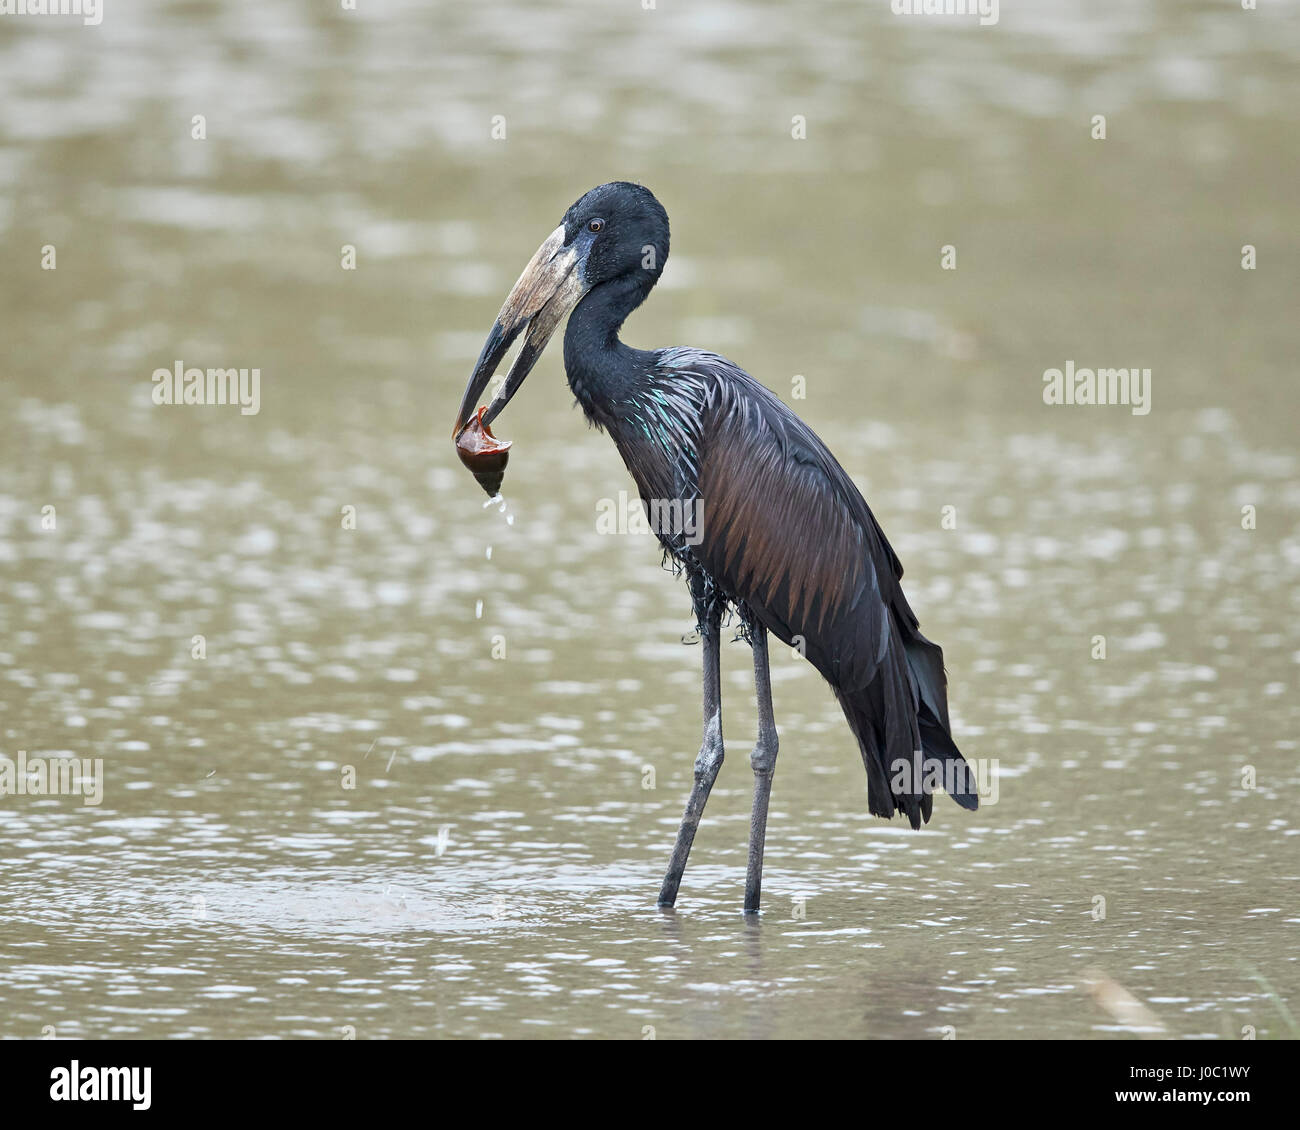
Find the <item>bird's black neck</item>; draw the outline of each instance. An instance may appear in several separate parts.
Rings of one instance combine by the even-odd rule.
[[[622,277],[598,285],[587,294],[570,315],[564,341],[564,361],[569,384],[588,419],[602,427],[608,427],[620,418],[619,404],[627,401],[636,390],[649,382],[653,353],[628,347],[618,339],[618,332],[627,316],[643,302],[655,280],[642,274]]]

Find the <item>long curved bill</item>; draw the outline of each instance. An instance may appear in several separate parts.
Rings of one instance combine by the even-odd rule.
[[[483,418],[483,424],[490,424],[511,399],[535,364],[558,325],[587,290],[581,276],[576,248],[564,246],[565,231],[562,225],[549,235],[525,268],[502,306],[467,384],[453,431],[453,438],[458,437],[474,416],[475,407],[504,356],[527,325],[528,332],[520,352]]]

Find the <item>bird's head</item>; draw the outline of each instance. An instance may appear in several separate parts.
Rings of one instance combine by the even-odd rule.
[[[468,382],[452,436],[458,438],[472,420],[476,404],[511,345],[526,328],[526,339],[503,385],[482,417],[483,426],[490,424],[518,390],[561,321],[588,292],[607,283],[641,287],[646,293],[659,278],[669,251],[668,215],[648,188],[627,182],[611,182],[589,190],[568,209],[558,227],[547,237],[523,271],[500,310]]]

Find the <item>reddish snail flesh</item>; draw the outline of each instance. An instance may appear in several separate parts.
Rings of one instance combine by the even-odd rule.
[[[480,406],[474,416],[456,437],[456,449],[461,462],[473,473],[475,478],[490,497],[494,497],[499,493],[507,464],[511,441],[497,439],[482,419],[487,406]]]

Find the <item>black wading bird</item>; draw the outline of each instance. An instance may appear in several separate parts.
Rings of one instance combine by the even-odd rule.
[[[656,532],[667,553],[686,575],[703,646],[703,738],[691,792],[659,898],[660,906],[673,906],[700,817],[723,760],[719,663],[721,624],[727,606],[734,607],[752,649],[760,730],[750,759],[755,779],[744,908],[751,913],[759,908],[766,819],[779,741],[771,704],[767,633],[800,650],[832,686],[857,741],[867,773],[869,812],[885,818],[902,811],[915,829],[931,816],[933,788],[940,783],[964,809],[978,807],[974,778],[951,737],[941,648],[924,637],[899,584],[903,569],[859,490],[819,438],[775,395],[726,358],[690,347],[642,351],[621,343],[617,331],[658,281],[669,251],[668,215],[650,191],[636,184],[616,181],[591,190],[573,205],[524,270],[497,317],[465,391],[453,435],[467,448],[471,432],[498,451],[485,429],[517,391],[559,323],[571,309],[563,347],[568,381],[589,422],[610,433],[651,513],[678,515],[682,521],[659,521]],[[526,342],[490,407],[475,414],[474,407],[509,348],[527,327]]]

